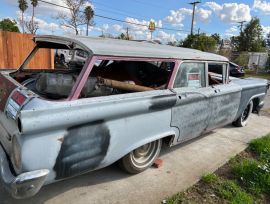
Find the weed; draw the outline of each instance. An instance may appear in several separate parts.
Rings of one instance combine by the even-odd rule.
[[[236,177],[237,177],[239,182],[243,184],[243,187],[253,194],[258,195],[262,193],[270,193],[270,172],[269,174],[270,169],[268,165],[265,163],[263,163],[253,159],[244,159],[238,163],[234,163],[232,167],[232,171]]]
[[[241,189],[234,181],[227,180],[222,182],[221,182],[217,189],[220,196],[221,197],[226,200],[233,204],[250,204],[254,203],[254,201],[251,195],[250,195]]]
[[[183,193],[178,193],[174,195],[173,196],[166,199],[164,203],[169,204],[178,204],[183,202],[184,201],[184,197]]]
[[[215,174],[211,173],[212,174],[209,174],[202,176],[201,180],[205,183],[214,183],[218,181],[218,178]]]
[[[251,151],[257,154],[260,158],[260,160],[261,160],[269,164],[270,164],[270,134],[266,136],[261,138],[257,139],[251,141],[249,147]]]

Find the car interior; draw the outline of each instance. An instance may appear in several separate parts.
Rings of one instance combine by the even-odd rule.
[[[155,61],[151,62],[147,61],[131,61],[111,60],[98,60],[92,69],[90,74],[80,95],[80,98],[94,97],[111,95],[154,90],[161,89],[165,89],[166,87],[175,63],[173,62],[165,62]],[[51,100],[62,100],[68,98],[74,85],[77,80],[79,75],[83,68],[85,63],[84,61],[76,61],[72,60],[65,64],[56,64],[55,69],[37,70],[24,69],[11,74],[12,77],[26,87],[43,98]]]

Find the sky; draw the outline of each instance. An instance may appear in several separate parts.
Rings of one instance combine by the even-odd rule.
[[[98,36],[102,34],[110,34],[117,36],[129,29],[129,34],[135,39],[141,40],[150,39],[150,33],[147,27],[150,21],[154,21],[158,28],[153,33],[153,39],[159,40],[165,43],[169,41],[180,40],[184,38],[190,33],[192,10],[192,5],[188,4],[193,0],[108,0],[93,0],[86,4],[91,5],[96,15],[94,18],[95,25],[89,28],[89,35],[94,36]],[[194,28],[194,32],[203,32],[209,35],[215,33],[219,33],[224,39],[239,34],[239,21],[250,21],[252,17],[259,17],[265,35],[270,32],[270,0],[255,0],[237,1],[239,0],[223,1],[219,0],[213,1],[202,0],[196,7]],[[69,28],[63,25],[56,17],[61,13],[68,14],[69,10],[44,3],[39,1],[36,11],[36,21],[39,27],[37,34],[69,35],[75,33]],[[19,22],[21,15],[18,6],[17,0],[0,0],[1,4],[0,11],[0,19],[7,18],[12,18]],[[29,6],[25,14],[25,19],[31,20],[32,10],[31,5],[29,0]],[[65,6],[62,0],[43,0],[45,1]],[[85,36],[86,26],[80,26],[80,34]],[[107,17],[120,20],[125,22],[109,20]],[[140,25],[129,24],[128,22],[138,24]],[[99,17],[102,16],[106,18]]]

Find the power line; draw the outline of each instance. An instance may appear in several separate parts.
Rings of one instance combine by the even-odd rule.
[[[114,21],[118,22],[125,23],[138,26],[147,27],[148,29],[148,25],[132,22],[131,22],[124,20],[119,19],[106,16],[97,14],[94,14],[95,17],[97,17],[105,19]],[[185,32],[190,32],[186,30],[175,29],[163,27],[156,27],[156,29],[172,31]],[[50,2],[48,2],[43,0],[39,0],[39,2],[41,2],[55,6],[63,8],[70,10],[70,8],[68,7],[57,4]],[[84,11],[79,11],[82,12]]]
[[[108,9],[117,11],[123,14],[125,14],[125,16],[128,15],[132,14],[133,15],[138,15],[134,13],[135,12],[121,10],[121,9],[106,5],[106,4],[100,2],[92,1],[94,4],[100,5],[108,8]],[[143,18],[151,18],[148,16],[140,15],[140,17],[133,17],[139,19],[143,20],[141,19]]]
[[[123,12],[120,10],[116,9],[112,9],[112,8],[113,7],[109,8],[109,10],[102,8],[95,8],[95,10],[101,10],[99,11],[114,13],[114,14],[126,17],[128,14],[128,17],[136,19],[143,21],[146,19],[144,18],[150,18],[152,17],[140,16],[141,17],[135,16],[130,16],[129,12]],[[165,23],[165,25],[169,25],[169,23],[163,22],[162,21],[163,26]]]

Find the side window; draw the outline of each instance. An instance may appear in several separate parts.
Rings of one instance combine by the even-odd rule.
[[[219,63],[208,63],[208,77],[209,85],[211,85],[224,84],[227,80],[227,64]]]
[[[194,87],[198,88],[207,86],[206,85],[205,74],[205,63],[201,63],[197,62],[199,63],[185,63],[181,64],[181,65],[176,76],[174,84],[174,88],[187,87]]]
[[[81,93],[80,98],[86,98],[112,95],[132,93],[138,92],[159,90],[166,89],[167,85],[175,64],[174,62],[156,61],[144,61],[143,59],[140,61],[129,61],[124,58],[121,60],[113,60],[109,58],[108,59],[104,58],[106,59],[96,61],[87,80]]]

